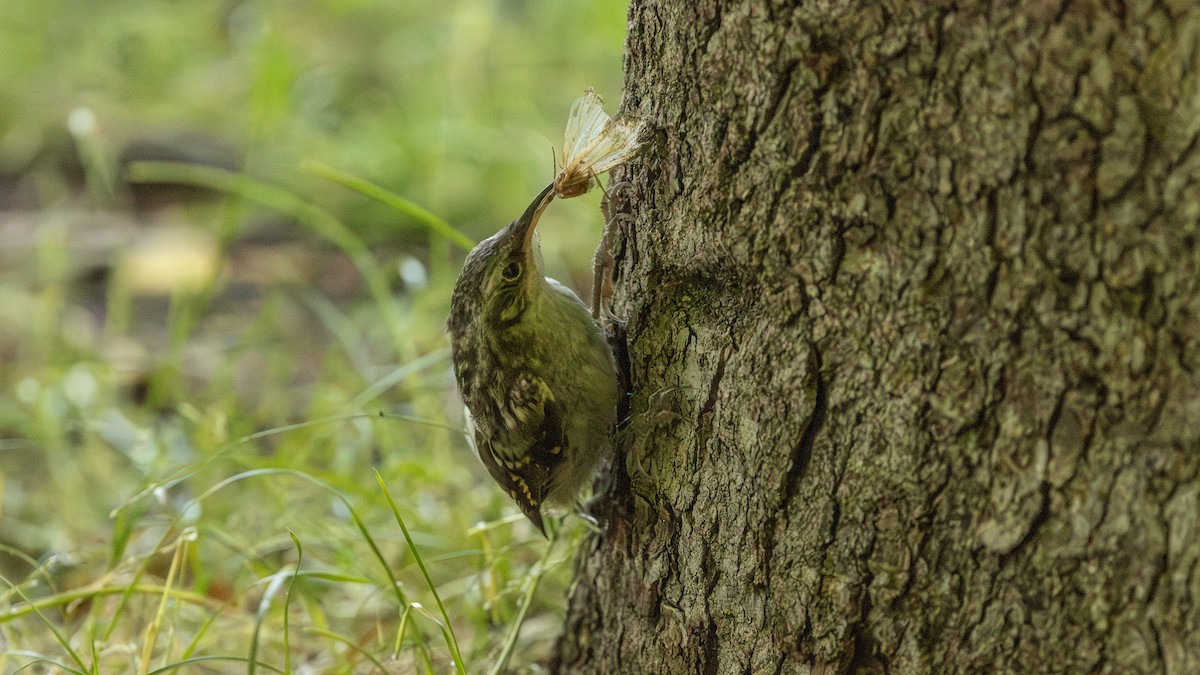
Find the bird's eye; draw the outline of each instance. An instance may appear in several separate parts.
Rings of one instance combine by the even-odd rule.
[[[507,281],[515,281],[521,276],[521,266],[519,262],[514,261],[507,264],[502,271],[503,278]]]

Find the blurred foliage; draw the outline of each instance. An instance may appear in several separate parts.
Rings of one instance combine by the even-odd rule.
[[[78,672],[141,672],[216,656],[187,668],[216,672],[249,672],[252,657],[270,668],[311,672],[448,671],[451,652],[431,585],[437,589],[469,672],[485,672],[506,645],[519,612],[525,619],[513,657],[516,670],[536,670],[558,633],[578,521],[569,520],[566,541],[550,549],[491,482],[464,443],[443,329],[449,294],[465,250],[411,217],[301,167],[315,163],[373,182],[427,209],[478,241],[517,215],[553,174],[552,159],[570,103],[588,85],[607,96],[610,113],[619,103],[625,5],[608,2],[289,0],[235,2],[17,0],[0,4],[0,671],[39,660]],[[540,228],[549,273],[584,291],[601,223],[594,195],[554,205]],[[168,180],[126,181],[131,163],[143,160],[199,163],[222,175],[248,177],[236,190],[209,190]],[[396,503],[394,514],[373,475],[377,469]]]

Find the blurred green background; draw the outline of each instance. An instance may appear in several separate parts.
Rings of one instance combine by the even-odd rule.
[[[0,672],[36,661],[79,672],[143,672],[183,666],[201,672],[246,672],[252,658],[274,669],[313,672],[447,672],[455,642],[468,672],[485,672],[507,648],[517,671],[536,671],[559,629],[579,521],[550,549],[489,479],[465,444],[443,328],[452,286],[466,250],[418,219],[331,181],[316,165],[369,181],[422,206],[477,242],[516,216],[550,179],[569,105],[588,86],[596,88],[613,114],[619,102],[625,2],[487,0],[131,1],[11,0],[0,4]],[[554,204],[540,228],[548,272],[584,294],[601,225],[596,194]],[[199,164],[203,172],[184,179],[151,164],[131,183],[129,169],[148,159]],[[372,471],[379,471],[429,571],[427,582]],[[198,188],[196,176],[217,176],[219,185]],[[527,604],[519,641],[511,637]]]

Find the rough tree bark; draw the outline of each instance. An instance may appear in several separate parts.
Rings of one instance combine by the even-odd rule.
[[[917,672],[1200,672],[1200,543],[1196,537],[1200,460],[1200,6],[1191,0],[877,3],[684,0],[634,0],[630,10],[625,108],[641,110],[656,131],[648,150],[624,175],[634,186],[628,209],[634,220],[619,243],[619,310],[626,314],[634,400],[622,444],[629,460],[600,497],[611,511],[606,527],[582,552],[555,666],[562,672],[628,673]]]

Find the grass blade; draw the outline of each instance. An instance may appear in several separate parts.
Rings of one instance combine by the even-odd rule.
[[[388,206],[411,217],[429,231],[446,239],[468,251],[475,247],[475,243],[472,239],[456,229],[446,221],[428,210],[409,200],[364,179],[337,170],[314,160],[305,160],[300,164],[302,170],[326,179]]]
[[[212,655],[210,656],[200,656],[187,659],[171,664],[166,665],[148,673],[145,675],[160,675],[178,670],[186,666],[200,663],[216,661],[242,662],[246,661],[245,657],[235,656],[228,656]],[[257,665],[276,673],[283,673],[279,669],[266,663],[258,662]]]
[[[139,673],[146,674],[149,670],[150,663],[159,632],[161,631],[168,600],[170,596],[169,591],[174,585],[180,574],[180,570],[185,561],[188,544],[196,538],[195,529],[187,528],[177,536],[176,546],[166,578],[163,585],[163,592],[154,618],[143,636],[142,653],[139,668]]]
[[[181,600],[194,604],[219,609],[222,604],[199,594],[171,589],[167,587],[146,585],[132,585],[130,586],[118,586],[83,588],[41,598],[36,601],[30,601],[20,594],[26,604],[10,607],[6,610],[0,610],[0,624],[6,623],[30,614],[39,613],[42,609],[69,604],[76,601],[92,599],[106,596],[133,593],[158,596],[167,593],[174,599]],[[0,581],[8,582],[0,576]]]
[[[408,601],[388,562],[356,510],[345,495],[327,483],[301,471],[283,468],[265,468],[246,471],[222,480],[195,498],[184,510],[186,512],[205,499],[232,483],[252,477],[268,475],[284,475],[302,479],[320,487],[336,497],[347,510],[359,531],[383,569],[396,596],[398,606],[405,606]]]
[[[53,623],[41,611],[37,606],[33,604],[25,594],[16,586],[10,582],[7,578],[0,576],[0,580],[14,590],[19,597],[34,611],[54,636],[59,645],[66,651],[73,661],[82,668],[86,668],[81,658],[71,646],[69,641],[65,638]],[[85,672],[63,667],[70,672]]]
[[[60,669],[65,672],[80,675],[88,675],[84,671],[80,671],[72,668],[60,662],[36,653],[20,650],[5,652],[5,655],[18,656],[26,656],[34,658],[13,671],[14,675],[34,666],[45,664],[49,664]]]
[[[384,673],[388,672],[382,663],[371,654],[365,651],[352,641],[342,636],[328,630],[316,628],[308,628],[305,632],[309,634],[327,638],[345,646],[369,660],[380,672]]]
[[[257,655],[262,625],[266,618],[272,601],[282,587],[285,579],[289,577],[293,579],[295,575],[281,571],[272,575],[257,608],[254,625],[251,637],[249,654],[247,658],[247,675],[254,675],[257,662]]]
[[[291,576],[285,596],[283,623],[284,657],[284,669],[285,673],[291,674],[290,659],[290,636],[289,632],[290,626],[289,618],[290,612],[290,605],[296,580],[300,573],[301,562],[303,558],[303,548],[298,538],[289,527],[288,533],[295,544],[297,552],[297,558],[294,571]]]
[[[418,549],[415,544],[392,496],[379,472],[375,470],[375,476],[392,511],[400,527],[409,549],[413,555],[424,579],[434,598],[444,622],[442,629],[452,656],[455,662],[456,672],[465,675],[466,671],[452,623],[441,599],[437,589],[430,576]]]
[[[543,554],[538,561],[528,580],[517,615],[513,621],[500,654],[490,670],[488,675],[499,675],[505,671],[515,649],[521,627],[532,602],[537,588],[542,577],[547,570],[548,562],[559,538],[560,528],[554,528],[549,541]]]

